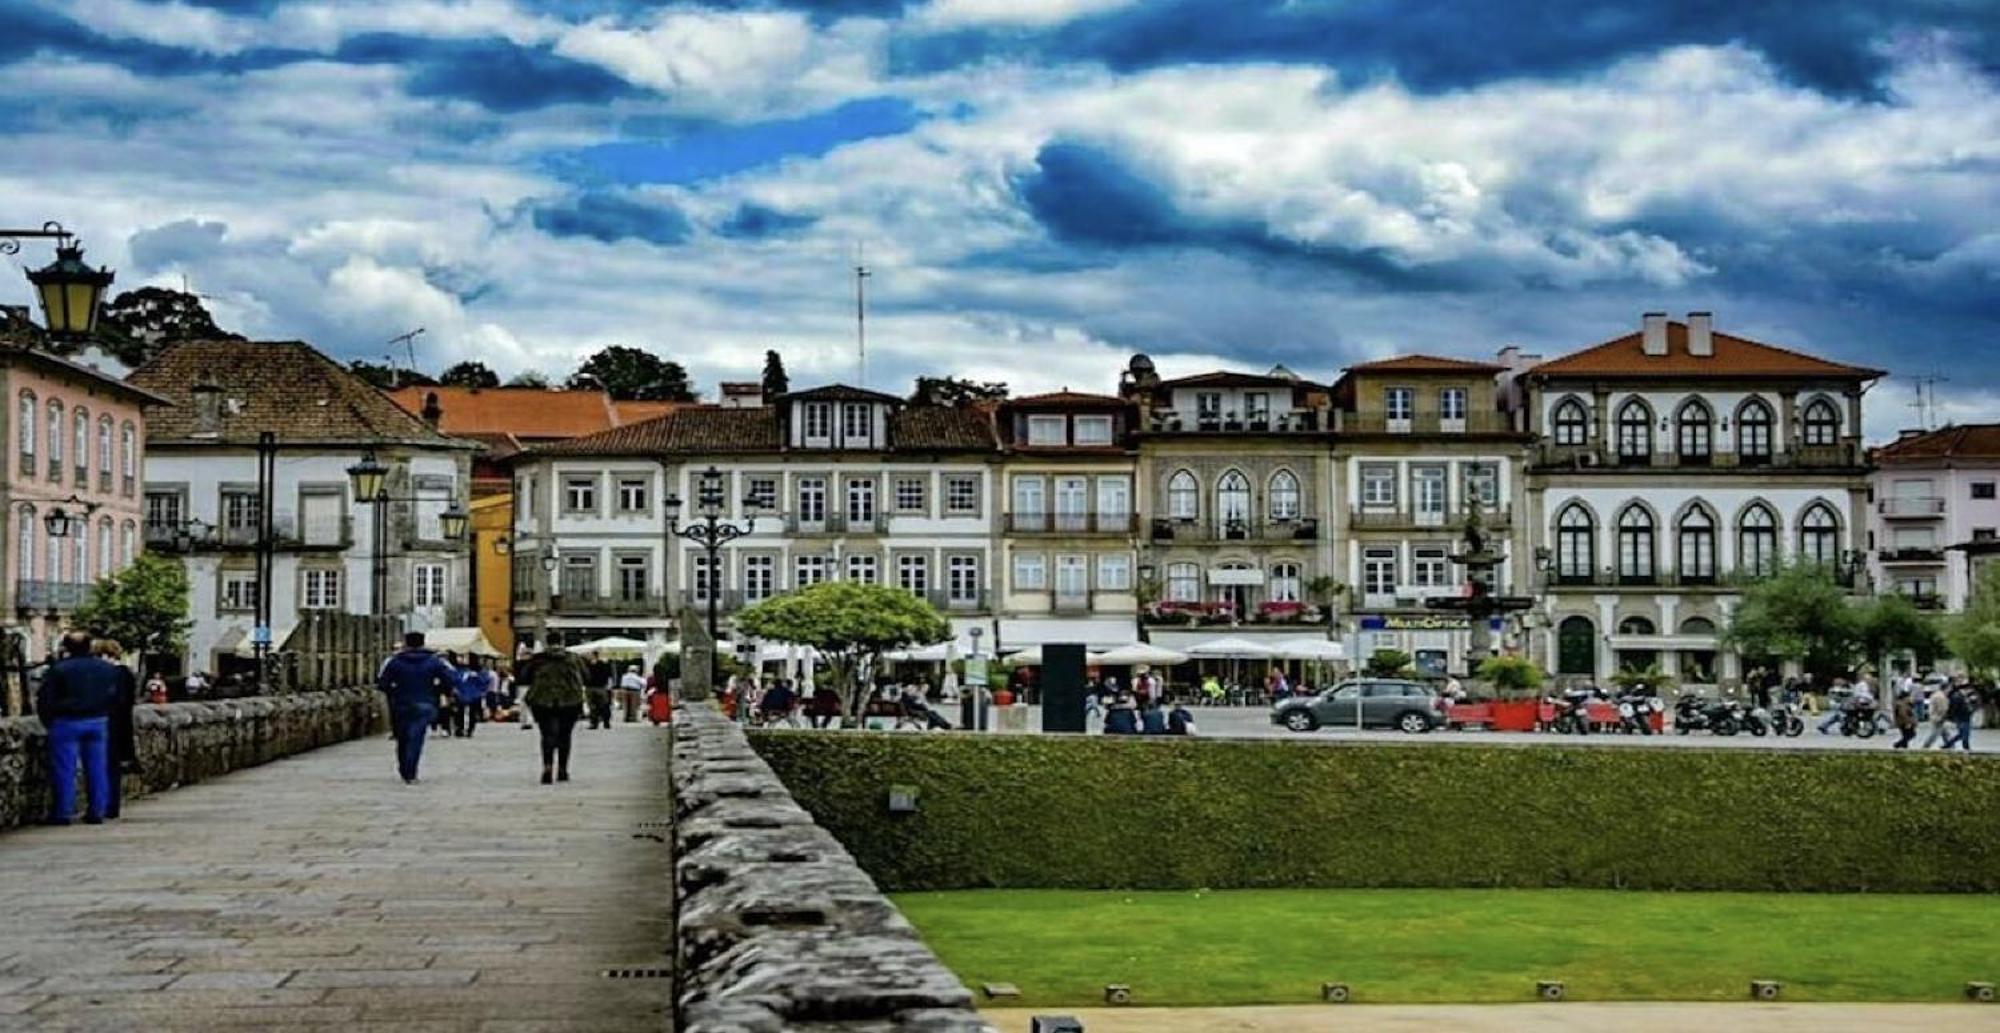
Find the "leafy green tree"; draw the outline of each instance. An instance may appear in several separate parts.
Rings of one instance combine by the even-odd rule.
[[[1496,691],[1503,695],[1515,696],[1533,692],[1543,684],[1545,675],[1538,666],[1524,657],[1513,655],[1500,655],[1483,660],[1475,672],[1477,677],[1493,686]]]
[[[91,599],[74,613],[74,623],[96,636],[113,638],[142,656],[179,653],[185,646],[185,636],[193,623],[189,616],[190,587],[186,570],[179,561],[144,552],[127,567],[99,580]]]
[[[1854,608],[1857,636],[1860,650],[1883,675],[1887,673],[1889,656],[1907,651],[1913,654],[1919,666],[1930,666],[1947,651],[1944,634],[1937,621],[1922,612],[1907,597],[1892,594],[1857,603]]]
[[[911,404],[956,407],[982,401],[1002,400],[1009,396],[1008,386],[1001,382],[980,382],[952,377],[920,377],[916,378],[913,392],[909,399]]]
[[[438,386],[435,379],[418,371],[402,369],[392,365],[374,363],[363,360],[351,360],[348,366],[348,371],[378,389],[391,390],[411,386]]]
[[[842,700],[843,712],[850,723],[858,719],[867,688],[858,681],[862,671],[876,669],[882,652],[943,642],[951,635],[948,621],[923,599],[896,588],[850,582],[826,582],[760,602],[737,614],[736,627],[741,633],[762,639],[807,645],[817,649]]]
[[[1782,567],[1772,576],[1748,585],[1721,638],[1725,644],[1747,655],[1799,661],[1808,670],[1827,679],[1847,670],[1861,648],[1860,627],[1855,607],[1826,565],[1800,562]]]
[[[575,389],[600,388],[619,400],[655,400],[693,402],[695,398],[687,373],[678,363],[667,361],[643,349],[613,344],[587,358],[570,377],[566,386]]]
[[[446,369],[438,378],[440,385],[471,388],[495,388],[500,386],[499,376],[482,362],[469,360],[460,362]]]
[[[782,357],[776,350],[767,350],[761,378],[761,389],[762,395],[767,404],[776,397],[789,392],[789,379],[785,369]]]
[[[197,294],[147,285],[124,293],[103,305],[98,326],[100,341],[106,351],[121,362],[131,366],[141,365],[175,342],[190,340],[242,340],[241,336],[219,328]]]
[[[1370,677],[1386,678],[1406,677],[1414,673],[1413,659],[1408,653],[1393,649],[1378,649],[1368,658],[1363,672]]]
[[[533,370],[528,370],[518,373],[506,382],[505,387],[548,389],[552,386],[548,377],[539,371]]]
[[[1959,657],[1972,672],[1989,675],[2000,670],[2000,564],[1986,565],[1980,569],[1962,612],[1946,624],[1944,635],[1952,655]]]

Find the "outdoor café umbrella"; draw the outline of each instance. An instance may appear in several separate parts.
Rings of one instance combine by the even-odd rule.
[[[1318,639],[1311,639],[1294,642],[1286,642],[1274,648],[1272,656],[1283,659],[1327,662],[1345,659],[1344,649],[1339,643]]]
[[[606,655],[640,655],[646,647],[646,642],[619,636],[610,636],[568,647],[568,651],[580,654],[597,656]]]
[[[1188,654],[1145,643],[1132,643],[1111,648],[1089,656],[1090,663],[1108,666],[1137,666],[1141,665],[1172,666],[1186,662],[1189,658]]]
[[[1200,658],[1229,659],[1259,659],[1272,657],[1275,653],[1271,647],[1259,642],[1238,637],[1224,637],[1197,643],[1187,648],[1188,656]]]

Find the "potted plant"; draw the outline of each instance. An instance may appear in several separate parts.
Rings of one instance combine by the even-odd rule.
[[[1544,673],[1532,662],[1518,655],[1501,655],[1484,660],[1475,673],[1478,678],[1492,686],[1497,698],[1488,704],[1487,726],[1497,731],[1529,731],[1535,727],[1539,702],[1538,690],[1545,680]]]

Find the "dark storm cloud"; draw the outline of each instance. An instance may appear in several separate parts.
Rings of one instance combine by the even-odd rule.
[[[746,202],[738,207],[717,229],[719,235],[735,239],[761,239],[793,233],[811,226],[817,221],[817,216],[785,212],[753,203]]]
[[[662,246],[678,245],[687,241],[692,231],[687,216],[669,203],[622,193],[590,191],[559,200],[534,203],[529,209],[533,225],[544,233],[559,237],[582,237],[606,243],[635,239]]]

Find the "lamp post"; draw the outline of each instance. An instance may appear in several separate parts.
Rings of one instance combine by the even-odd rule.
[[[42,305],[47,332],[53,336],[67,338],[87,337],[95,331],[103,294],[116,277],[108,268],[93,269],[83,261],[83,249],[73,236],[58,223],[50,220],[38,230],[0,228],[0,255],[18,254],[23,239],[51,239],[56,241],[56,260],[47,266],[26,273]]]
[[[686,527],[680,526],[679,511],[683,503],[677,495],[669,494],[665,500],[668,535],[690,542],[705,551],[706,559],[707,628],[710,641],[708,683],[710,691],[714,693],[719,672],[718,602],[721,588],[720,550],[726,543],[755,532],[755,510],[762,502],[755,496],[746,496],[742,503],[747,516],[741,525],[725,522],[726,500],[721,470],[712,465],[698,475],[693,523]],[[739,723],[747,723],[747,708],[739,701],[736,712]]]
[[[989,690],[986,681],[988,675],[982,667],[981,678],[978,684],[974,684],[968,679],[965,687],[970,706],[965,724],[968,731],[985,731],[987,723],[985,693]],[[980,643],[984,629],[976,624],[967,630],[971,640],[970,659],[977,660],[981,658]]]
[[[385,546],[388,504],[402,502],[436,501],[438,497],[417,495],[391,496],[387,489],[388,467],[377,459],[371,448],[359,463],[347,468],[356,503],[372,506],[371,557],[371,614],[381,616],[387,593],[388,570]],[[440,516],[441,535],[447,541],[460,541],[465,535],[469,517],[452,496],[451,504]]]

